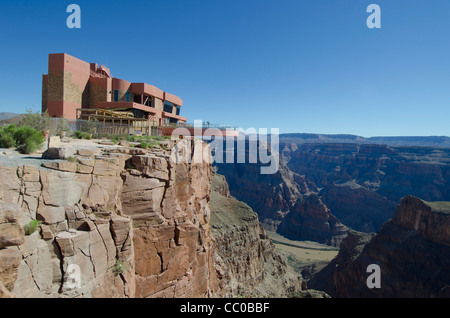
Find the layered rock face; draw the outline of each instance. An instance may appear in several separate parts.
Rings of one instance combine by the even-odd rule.
[[[320,200],[317,195],[313,194],[306,197],[294,205],[291,212],[283,219],[278,228],[277,231],[285,236],[285,237],[296,240],[311,240],[334,246],[339,246],[347,234],[348,228],[340,222]]]
[[[377,232],[384,223],[392,217],[395,209],[405,195],[415,195],[429,201],[450,200],[450,164],[448,149],[412,147],[400,147],[372,144],[354,136],[329,136],[322,141],[320,135],[279,135],[280,165],[277,173],[270,175],[260,175],[260,163],[231,163],[217,164],[219,173],[223,174],[230,185],[231,194],[251,207],[258,215],[265,229],[277,232],[292,239],[319,241],[337,246],[345,235],[346,227],[368,233]]]
[[[427,202],[412,196],[406,196],[396,210],[392,220],[386,222],[375,236],[352,231],[344,241],[337,257],[331,263],[307,283],[309,287],[324,290],[334,297],[450,297],[450,244],[450,202]],[[381,288],[368,288],[366,281],[370,274],[366,268],[371,264],[376,264],[380,266]]]
[[[230,297],[240,296],[273,297],[287,297],[301,290],[301,278],[290,270],[281,256],[275,252],[275,247],[264,231],[259,222],[257,214],[246,204],[236,199],[230,195],[227,182],[223,176],[214,173],[213,177],[211,199],[211,231],[216,243],[215,257],[217,261],[217,268],[222,288],[221,292],[223,296]]]
[[[448,159],[448,149],[412,147],[397,147],[382,145],[361,144],[353,143],[316,143],[298,144],[286,143],[280,138],[283,160],[291,171],[305,176],[321,189],[318,195],[331,211],[338,218],[346,225],[358,231],[371,232],[377,232],[382,224],[392,217],[395,208],[405,195],[414,195],[429,201],[450,200],[450,163]]]
[[[231,188],[232,195],[249,205],[258,215],[265,229],[277,232],[291,239],[298,240],[312,240],[338,246],[348,231],[347,227],[342,224],[323,203],[318,196],[319,191],[314,182],[309,181],[305,176],[291,171],[284,163],[280,161],[279,170],[274,174],[260,175],[260,164],[217,164],[218,172],[224,175]]]
[[[201,142],[183,140],[172,149],[175,153],[188,151],[190,164],[184,161],[176,162],[166,155],[156,155],[134,156],[126,162],[127,169],[121,175],[124,181],[122,192],[123,212],[133,220],[133,237],[135,257],[135,273],[136,297],[202,297],[211,296],[219,289],[214,264],[214,246],[210,231],[211,159],[206,145]],[[207,160],[195,160],[205,154]]]
[[[2,294],[19,297],[44,297],[75,296],[109,297],[132,296],[134,288],[131,283],[133,275],[132,269],[117,276],[111,268],[120,260],[131,265],[134,253],[129,235],[131,231],[131,223],[129,219],[119,215],[122,181],[119,174],[124,164],[123,158],[119,156],[112,158],[80,158],[79,163],[69,162],[60,163],[62,171],[29,165],[14,167],[2,166],[0,170],[0,209],[9,221],[9,231],[0,249],[0,280],[4,286]],[[22,229],[32,224],[33,220],[40,220],[40,225],[33,231],[17,230],[18,223]],[[56,167],[56,162],[49,165]]]
[[[209,227],[210,213],[211,162],[208,157],[210,148],[200,141],[183,140],[167,151],[149,153],[135,148],[123,148],[111,149],[98,156],[89,151],[79,151],[69,161],[57,160],[38,165],[0,166],[0,296],[7,297],[200,297],[212,296],[221,293],[214,256],[214,244]],[[40,221],[35,231],[29,230],[34,220]],[[174,160],[183,157],[189,160]]]

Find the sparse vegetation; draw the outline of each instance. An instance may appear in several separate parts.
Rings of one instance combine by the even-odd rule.
[[[147,149],[149,146],[147,142],[143,141],[141,143],[140,141],[139,147],[143,149]]]
[[[37,220],[31,220],[29,223],[23,226],[24,230],[26,236],[28,236],[35,232],[38,227],[39,227],[41,222]]]
[[[77,132],[76,130],[74,134],[75,138],[80,139],[85,139],[89,140],[93,137],[92,136],[90,133],[83,131],[78,130]]]
[[[112,269],[114,273],[118,275],[124,273],[126,271],[127,267],[127,266],[126,262],[118,260],[117,259],[115,265],[113,265]]]
[[[434,211],[442,213],[450,213],[450,202],[446,201],[437,201],[431,202],[423,200],[422,200],[425,204],[429,206]]]
[[[91,138],[97,131],[97,121],[93,120],[88,120],[90,121],[82,121],[79,127],[79,131],[82,132],[87,133]],[[91,139],[89,138],[82,138],[85,139]]]
[[[59,120],[58,125],[56,129],[56,135],[62,137],[63,137],[69,133],[70,133],[71,130],[68,123],[67,119],[62,118],[62,119]]]
[[[47,111],[41,114],[39,111],[35,112],[31,109],[27,109],[25,114],[21,119],[18,126],[27,126],[32,128],[40,132],[42,132],[48,130],[50,125],[50,118]]]

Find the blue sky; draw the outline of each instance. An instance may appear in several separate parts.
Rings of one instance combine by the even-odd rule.
[[[410,135],[450,135],[450,0],[387,0],[224,0],[70,1],[36,1],[2,0],[0,4],[1,68],[1,86],[0,112],[24,112],[27,107],[41,108],[41,75],[47,72],[48,54],[64,52],[86,61],[103,64],[110,68],[113,76],[135,82],[147,82],[184,99],[182,114],[191,120],[201,120],[247,128],[279,128],[280,132],[345,133],[367,136]],[[366,7],[373,2],[381,7],[381,29],[368,29]],[[81,29],[68,29],[66,8],[73,2],[81,7]]]

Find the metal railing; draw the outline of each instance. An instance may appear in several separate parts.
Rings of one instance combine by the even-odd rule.
[[[147,121],[145,122],[137,122],[129,124],[126,123],[97,121],[81,120],[80,119],[74,120],[59,118],[49,118],[49,131],[50,135],[73,136],[76,131],[86,132],[94,138],[98,137],[119,136],[139,135],[152,136],[161,136],[161,130],[152,122]]]

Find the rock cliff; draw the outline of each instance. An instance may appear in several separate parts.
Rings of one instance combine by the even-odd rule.
[[[191,160],[209,153],[208,146],[199,141],[182,140],[168,150],[159,149],[149,152],[137,148],[113,147],[98,150],[80,149],[67,160],[41,160],[37,158],[30,165],[11,165],[10,161],[0,168],[0,291],[2,296],[31,297],[209,297],[220,292],[214,255],[214,242],[210,232],[210,216],[211,162],[206,156],[206,160]],[[173,157],[181,153],[188,154],[188,161],[173,161]],[[35,231],[29,229],[39,221]]]
[[[217,164],[218,172],[226,177],[232,195],[249,205],[258,215],[265,229],[277,232],[292,239],[309,240],[324,242],[338,246],[348,228],[367,233],[377,232],[384,223],[392,217],[396,207],[405,195],[414,195],[429,201],[443,201],[450,200],[450,169],[449,150],[444,148],[412,147],[404,147],[370,144],[362,139],[347,135],[322,137],[314,134],[304,134],[300,136],[292,135],[280,135],[279,143],[280,157],[279,170],[274,174],[261,176],[259,164],[237,163]]]
[[[336,217],[347,226],[359,231],[370,232],[377,232],[382,224],[392,217],[395,209],[405,195],[413,195],[431,201],[441,201],[450,200],[450,172],[449,149],[418,147],[398,147],[382,145],[350,143],[313,143],[293,144],[280,137],[280,145],[283,161],[291,172],[303,175],[312,182],[320,189],[318,195]]]
[[[384,224],[376,235],[351,231],[342,244],[338,256],[326,267],[307,283],[309,287],[323,290],[335,297],[399,297],[403,298],[420,297],[450,297],[450,241],[450,202],[427,202],[412,196],[406,196],[396,210],[392,219]],[[380,266],[380,288],[368,288],[366,281],[369,275],[367,268],[371,263]]]
[[[311,194],[298,202],[294,205],[290,213],[283,219],[276,232],[282,233],[287,238],[295,240],[310,240],[334,246],[339,246],[347,234],[348,228],[339,221],[321,201],[317,195]]]
[[[285,260],[275,251],[275,247],[266,234],[259,221],[257,214],[246,204],[231,196],[225,178],[215,173],[213,177],[211,199],[211,231],[217,246],[215,256],[218,262],[218,270],[221,283],[223,287],[222,292],[224,296],[283,297],[287,297],[301,290],[301,277],[293,272],[286,264]]]
[[[319,190],[316,185],[303,175],[291,171],[284,163],[280,162],[278,171],[274,174],[260,175],[260,164],[237,163],[233,164],[217,164],[219,174],[225,175],[233,196],[249,205],[258,215],[265,229],[277,232],[291,239],[298,240],[312,240],[332,245],[338,246],[346,234],[348,228],[340,222],[324,204],[318,196]]]
[[[11,158],[0,157],[0,297],[208,297],[245,296],[284,297],[301,290],[301,278],[290,271],[285,262],[275,251],[273,245],[260,225],[257,215],[245,204],[230,196],[228,185],[223,177],[212,172],[210,147],[201,141],[183,140],[147,151],[139,148],[75,144],[71,143],[47,150],[42,156],[53,160],[22,156],[10,151]]]

